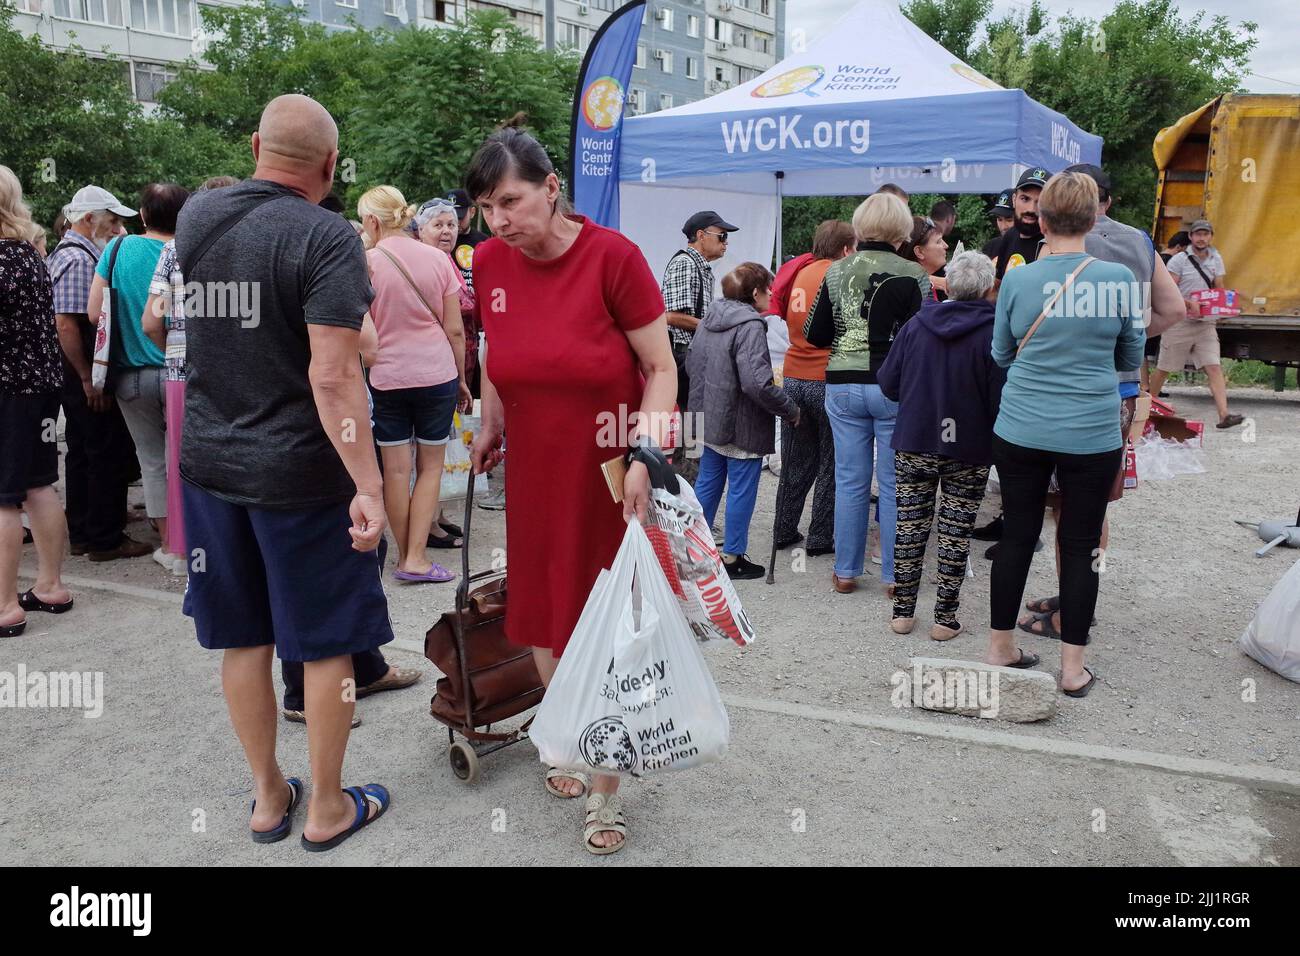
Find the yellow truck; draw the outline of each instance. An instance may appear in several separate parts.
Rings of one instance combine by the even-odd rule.
[[[1300,94],[1224,94],[1159,132],[1152,147],[1159,175],[1152,235],[1161,250],[1169,238],[1198,218],[1206,218],[1215,226],[1214,242],[1226,264],[1225,286],[1238,291],[1241,315],[1223,319],[1218,325],[1223,356],[1262,360],[1277,368],[1275,385],[1280,390],[1286,367],[1300,367]]]

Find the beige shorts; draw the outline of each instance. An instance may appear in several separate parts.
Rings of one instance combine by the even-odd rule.
[[[1181,371],[1190,360],[1198,368],[1221,365],[1220,348],[1215,322],[1192,319],[1184,319],[1162,333],[1157,368],[1168,373]]]

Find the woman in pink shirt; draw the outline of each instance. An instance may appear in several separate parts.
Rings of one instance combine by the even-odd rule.
[[[417,211],[391,186],[378,186],[366,192],[357,204],[375,295],[369,311],[378,336],[377,354],[370,370],[374,433],[383,461],[385,507],[398,551],[397,580],[422,583],[450,581],[455,575],[428,558],[427,539],[448,536],[443,528],[432,529],[439,510],[439,492],[446,446],[456,407],[468,407],[470,396],[464,375],[465,339],[459,303],[459,283],[454,266],[444,253],[409,236],[408,229]],[[414,488],[411,484],[411,442],[416,444]]]

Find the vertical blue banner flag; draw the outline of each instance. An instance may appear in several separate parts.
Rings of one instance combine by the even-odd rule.
[[[628,86],[634,64],[645,0],[635,0],[618,9],[601,26],[587,49],[578,77],[571,128],[569,189],[570,197],[577,212],[604,226],[615,229],[619,228],[619,155],[624,112]]]

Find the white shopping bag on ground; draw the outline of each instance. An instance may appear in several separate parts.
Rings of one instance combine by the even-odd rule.
[[[663,488],[655,487],[651,489],[650,524],[645,530],[672,592],[676,597],[692,630],[700,641],[716,638],[730,639],[742,647],[754,641],[755,631],[741,604],[735,587],[728,574],[708,523],[690,484],[678,476],[679,493],[675,495]]]
[[[1297,561],[1275,586],[1259,607],[1253,619],[1239,639],[1238,644],[1244,652],[1269,669],[1292,681],[1300,682],[1300,561]]]
[[[612,567],[598,577],[529,732],[544,764],[572,770],[595,770],[638,777],[670,770],[680,770],[719,760],[727,750],[730,730],[727,714],[697,642],[663,574],[644,529],[635,520],[630,523]]]

